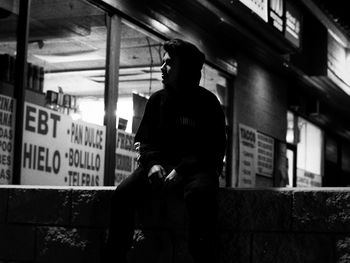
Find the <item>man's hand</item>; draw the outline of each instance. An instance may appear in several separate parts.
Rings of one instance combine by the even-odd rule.
[[[162,183],[164,180],[165,175],[166,177],[166,172],[162,165],[153,165],[149,171],[148,174],[148,179],[151,184],[154,184],[158,185]]]

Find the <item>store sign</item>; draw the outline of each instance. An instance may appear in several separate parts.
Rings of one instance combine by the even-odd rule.
[[[25,103],[24,114],[21,177],[21,183],[25,184],[73,186],[102,186],[104,174],[105,132],[105,127],[81,121],[73,121],[70,116],[30,103]]]
[[[302,169],[298,168],[297,171],[297,187],[321,187],[322,185],[322,180],[321,175],[320,175],[306,171]]]
[[[249,127],[239,123],[239,170],[238,187],[255,187],[256,171],[257,149],[257,133],[255,129]]]
[[[283,32],[284,22],[283,18],[284,12],[284,0],[270,0],[269,5],[269,23],[271,24],[277,29],[281,32]]]
[[[15,118],[15,110],[16,108],[14,99],[8,96],[0,95],[0,184],[11,184],[12,182],[13,159],[14,143],[14,136],[15,128],[14,130]]]
[[[266,22],[268,22],[268,0],[238,0],[241,2],[255,13],[260,17]]]
[[[332,71],[337,77],[343,81],[348,85],[350,85],[350,68],[349,70],[350,63],[350,59],[346,57],[348,57],[347,51],[345,47],[340,43],[329,33],[328,36],[328,69]]]
[[[134,145],[134,141],[135,135],[118,129],[116,137],[116,157],[115,180],[115,185],[119,185],[121,181],[131,174],[137,167],[137,154]]]
[[[266,176],[271,177],[273,176],[274,164],[274,139],[270,137],[258,132],[257,135],[257,171],[256,171],[258,174]]]
[[[301,46],[300,45],[300,37],[301,31],[300,33],[301,25],[301,15],[299,11],[288,2],[286,2],[286,14],[285,31],[285,35],[286,39],[287,39],[297,47]]]

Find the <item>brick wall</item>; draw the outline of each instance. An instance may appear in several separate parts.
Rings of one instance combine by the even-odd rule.
[[[287,122],[287,92],[288,80],[284,77],[263,65],[257,61],[244,54],[238,54],[238,73],[234,86],[235,102],[234,100],[235,115],[237,123],[242,123],[279,140],[284,141],[286,136]]]
[[[234,121],[233,138],[236,138],[233,142],[233,156],[232,175],[238,174],[238,167],[237,163],[239,158],[238,131],[238,123],[244,124],[278,140],[284,142],[286,137],[287,125],[287,88],[289,84],[289,80],[280,73],[278,73],[257,60],[242,52],[237,55],[238,69],[238,73],[234,83]],[[256,186],[268,187],[273,185],[273,180],[259,175],[256,179]],[[237,177],[233,176],[232,181],[232,186],[236,186]],[[276,160],[279,158],[279,152],[275,150]]]
[[[220,208],[218,237],[219,263],[238,262],[256,263],[307,262],[350,262],[350,189],[301,189],[293,190],[272,188],[259,190],[237,189],[222,189],[219,194]],[[109,216],[109,202],[113,188],[57,188],[0,186],[0,263],[29,262],[98,262],[106,235]],[[190,263],[191,261],[186,249],[185,215],[182,203],[175,199],[166,201],[172,203],[160,214],[155,213],[161,206],[156,202],[140,210],[139,222],[142,229],[135,232],[135,243],[130,255],[131,262]],[[157,217],[156,224],[149,223]],[[171,208],[175,204],[176,209]]]

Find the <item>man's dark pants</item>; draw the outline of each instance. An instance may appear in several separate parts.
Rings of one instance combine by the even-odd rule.
[[[196,263],[212,263],[216,262],[214,252],[214,244],[217,214],[217,202],[216,198],[217,188],[217,178],[204,172],[200,172],[187,177],[181,182],[183,194],[188,216],[188,237],[189,251]],[[153,191],[158,191],[148,181],[146,170],[140,167],[123,181],[116,189],[113,194],[111,206],[111,221],[109,231],[109,236],[103,262],[111,262],[122,263],[126,262],[126,255],[132,244],[135,224],[135,217],[137,208],[146,200],[151,196]]]

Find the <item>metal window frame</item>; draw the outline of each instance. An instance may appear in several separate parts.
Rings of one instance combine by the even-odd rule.
[[[101,6],[93,3],[95,2],[84,0],[90,3],[106,12],[108,20],[107,24],[106,63],[106,81],[104,95],[104,104],[106,112],[104,122],[106,129],[105,163],[104,178],[104,185],[114,185],[115,153],[116,135],[116,106],[118,98],[119,59],[121,36],[120,32],[121,24],[121,18],[118,14],[110,12]],[[22,153],[24,106],[26,94],[27,70],[27,60],[29,33],[30,19],[31,0],[21,0],[19,7],[19,17],[17,27],[16,70],[16,74],[14,90],[14,97],[16,101],[15,127],[12,184],[18,185],[21,184]]]

